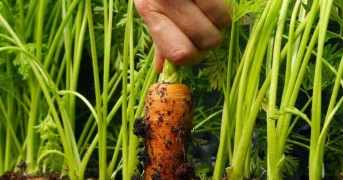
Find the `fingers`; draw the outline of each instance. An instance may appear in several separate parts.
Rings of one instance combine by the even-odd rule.
[[[229,13],[223,0],[213,0],[209,2],[208,0],[135,0],[135,4],[138,11],[141,16],[146,23],[148,27],[155,44],[155,52],[156,68],[158,71],[162,71],[164,58],[165,58],[178,65],[189,66],[199,63],[205,56],[208,50],[212,49],[220,43],[221,36],[220,29],[227,26],[230,22]]]
[[[200,62],[206,53],[199,50],[194,45],[190,40],[176,24],[165,16],[157,13],[154,15],[157,17],[150,17],[153,24],[150,29],[152,36],[157,48],[156,49],[155,56],[158,62],[164,62],[159,60],[162,56],[169,60],[177,65],[188,66],[194,65]],[[156,23],[155,24],[155,20],[160,22]],[[146,23],[150,24],[150,21]]]
[[[221,35],[220,31],[210,20],[194,2],[189,0],[161,0],[166,6],[160,7],[163,13],[168,17],[183,31],[199,50],[203,50],[204,51],[212,49],[220,43]]]
[[[181,29],[169,18],[165,15],[161,13],[153,6],[150,3],[149,6],[145,5],[145,9],[139,11],[142,17],[148,26],[152,37],[156,46],[155,59],[156,57],[156,66],[157,70],[161,70],[163,62],[161,59],[163,59],[162,56],[175,64],[179,65],[188,66],[194,65],[200,62],[206,53],[199,50]],[[147,2],[143,0],[144,1],[136,2],[137,9],[142,4],[138,4]]]
[[[229,26],[231,22],[229,11],[224,1],[225,0],[212,0],[210,4],[208,0],[195,0],[195,2],[197,5],[202,11],[211,21],[217,28],[222,29]]]

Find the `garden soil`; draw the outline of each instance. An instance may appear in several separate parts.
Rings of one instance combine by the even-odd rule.
[[[21,172],[6,172],[6,173],[1,176],[0,175],[0,180],[68,180],[70,179],[66,176],[61,177],[61,175],[57,173],[53,173],[44,175],[25,175]]]

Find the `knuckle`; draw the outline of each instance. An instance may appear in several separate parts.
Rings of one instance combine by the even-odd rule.
[[[207,54],[207,51],[198,51],[193,49],[186,46],[180,47],[178,46],[177,48],[172,51],[168,51],[165,56],[166,59],[179,66],[192,66],[197,64],[201,62],[206,54]]]
[[[192,48],[182,47],[177,47],[179,48],[174,51],[169,51],[165,57],[170,61],[175,64],[181,66],[192,66],[197,64],[201,62],[204,56],[205,56],[207,52],[204,51],[202,52],[193,51]]]
[[[219,31],[215,33],[210,34],[212,35],[207,36],[207,38],[203,41],[200,42],[198,48],[203,51],[207,51],[213,49],[220,44],[221,40],[221,35]]]
[[[187,48],[179,48],[172,51],[169,51],[167,59],[171,61],[177,65],[184,65],[185,62],[189,59],[190,55],[192,52]]]

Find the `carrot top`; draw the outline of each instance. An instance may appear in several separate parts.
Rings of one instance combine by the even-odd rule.
[[[181,79],[179,71],[179,67],[175,65],[167,60],[164,61],[163,70],[160,76],[159,80],[160,82],[173,83],[180,83],[181,81]]]

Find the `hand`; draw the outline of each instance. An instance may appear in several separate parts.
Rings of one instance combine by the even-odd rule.
[[[231,20],[228,9],[224,1],[225,0],[140,0],[135,0],[134,2],[139,13],[147,25],[155,44],[155,49],[156,69],[161,72],[163,68],[164,59],[166,59],[177,65],[188,66],[194,65],[200,62],[204,57],[208,51],[214,48],[220,43],[221,35],[220,30],[226,27],[230,24]]]

